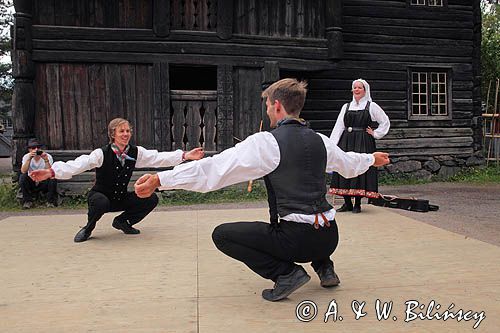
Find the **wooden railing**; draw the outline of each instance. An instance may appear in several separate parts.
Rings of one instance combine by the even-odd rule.
[[[217,0],[172,0],[171,5],[171,30],[185,30],[208,31],[215,31],[217,22]]]
[[[171,99],[172,149],[180,149],[189,150],[195,147],[202,147],[207,151],[217,151],[216,129],[217,119],[217,91],[205,90],[171,90]]]

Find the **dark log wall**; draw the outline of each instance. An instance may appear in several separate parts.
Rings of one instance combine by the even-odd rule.
[[[371,85],[372,97],[386,112],[390,118],[393,129],[386,138],[378,143],[379,148],[390,151],[395,156],[428,156],[449,154],[469,156],[473,153],[472,120],[479,98],[477,94],[473,96],[473,63],[478,60],[473,58],[474,46],[473,37],[474,27],[476,23],[471,0],[449,0],[446,8],[417,8],[409,6],[407,0],[380,0],[376,1],[358,0],[343,1],[343,17],[344,58],[336,64],[338,69],[309,74],[310,88],[304,114],[315,129],[329,135],[342,105],[353,98],[350,92],[352,79],[365,78]],[[430,120],[412,121],[408,120],[408,67],[431,66],[451,69],[452,91],[452,120]],[[413,128],[407,132],[402,128]]]
[[[118,1],[100,0],[34,0],[33,5],[34,17],[33,24],[46,25],[71,26],[94,27],[107,28],[111,27],[128,28],[152,28],[152,1],[134,0],[122,0]]]
[[[270,1],[248,0],[236,0],[234,6],[234,34],[245,34],[269,36],[277,36],[315,38],[323,38],[325,34],[325,16],[323,15],[325,8],[325,1],[321,0],[282,0]]]
[[[146,65],[108,64],[49,64],[37,64],[35,83],[36,99],[36,113],[35,132],[41,141],[47,144],[50,149],[66,149],[70,150],[89,149],[102,146],[108,142],[106,127],[109,121],[116,117],[122,117],[130,120],[134,127],[134,132],[141,134],[135,136],[135,143],[149,147],[154,146],[153,116],[155,107],[162,107],[155,104],[154,83],[153,66]]]

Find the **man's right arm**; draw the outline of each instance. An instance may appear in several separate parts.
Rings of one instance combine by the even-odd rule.
[[[33,157],[29,152],[27,155],[26,153],[23,157],[21,169],[21,173],[23,173],[23,174],[28,172],[32,157]]]
[[[94,168],[102,166],[104,158],[103,153],[101,149],[96,149],[88,155],[82,155],[75,159],[70,161],[66,162],[59,161],[54,163],[50,169],[36,170],[31,173],[31,178],[36,181],[41,181],[49,178],[64,179],[69,179],[73,176]]]
[[[98,148],[93,151],[88,155],[82,155],[75,159],[65,162],[60,161],[53,163],[52,168],[54,175],[56,179],[69,179],[73,176],[95,168],[102,166],[103,161],[104,157],[102,149]]]

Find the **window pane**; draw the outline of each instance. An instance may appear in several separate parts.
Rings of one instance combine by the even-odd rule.
[[[446,73],[438,72],[431,72],[431,115],[447,115],[447,98],[446,100],[447,92],[447,84],[446,79],[447,81]]]
[[[412,115],[427,115],[427,73],[423,72],[412,72]]]
[[[430,6],[443,6],[443,0],[428,0],[429,7]]]

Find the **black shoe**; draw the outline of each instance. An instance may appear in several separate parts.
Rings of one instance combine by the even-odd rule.
[[[140,232],[140,230],[134,228],[126,221],[122,221],[116,218],[113,221],[112,226],[117,229],[122,231],[126,234],[139,234]]]
[[[310,280],[310,277],[302,267],[297,265],[292,272],[286,275],[282,275],[278,276],[277,280],[274,285],[274,289],[264,289],[262,292],[262,296],[265,300],[272,301],[278,301],[287,297],[293,292],[302,286]]]
[[[333,265],[323,265],[323,266],[319,268],[316,272],[317,273],[319,278],[320,278],[320,285],[325,288],[333,287],[339,285],[340,281],[337,274],[335,273]]]
[[[352,210],[352,213],[360,213],[361,211],[361,206],[359,205],[355,205]]]
[[[336,212],[340,212],[351,211],[353,210],[353,207],[352,206],[348,206],[345,204],[343,204],[340,208],[336,210]]]
[[[87,240],[90,236],[92,231],[87,229],[87,227],[83,227],[75,236],[74,238],[74,242],[83,242]]]

